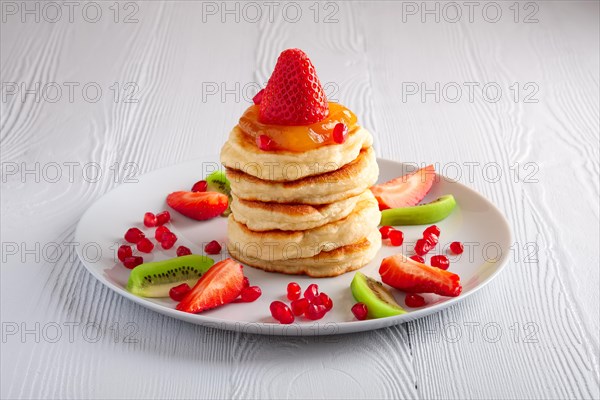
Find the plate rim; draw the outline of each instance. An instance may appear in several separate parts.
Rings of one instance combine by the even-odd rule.
[[[225,330],[251,333],[270,336],[321,336],[363,332],[401,324],[408,322],[436,313],[453,306],[471,296],[486,286],[504,270],[509,263],[509,252],[503,251],[500,259],[494,262],[497,266],[493,272],[472,289],[457,296],[426,308],[411,311],[397,316],[360,321],[326,322],[313,321],[308,323],[284,325],[274,323],[233,321],[205,315],[185,313],[169,307],[149,301],[135,295],[107,280],[98,269],[88,266],[81,252],[83,246],[76,246],[76,252],[81,263],[89,273],[100,282],[114,292],[148,309],[166,316],[198,325]],[[477,196],[498,213],[501,217],[503,228],[508,234],[508,243],[513,243],[513,232],[507,219],[497,206],[480,193],[468,186],[458,181],[446,177],[436,172],[436,177],[450,181],[453,185],[459,185],[471,195]],[[124,189],[127,185],[122,183],[104,194],[88,207],[78,221],[74,234],[75,242],[79,239],[83,223],[103,199]],[[188,164],[192,164],[210,159],[220,159],[215,154],[203,156],[162,167],[144,173],[136,177],[138,180],[164,170]],[[390,163],[398,165],[409,165],[398,161],[377,157],[377,163]],[[330,325],[334,325],[339,329],[329,332]],[[243,329],[245,328],[259,328],[257,329]]]

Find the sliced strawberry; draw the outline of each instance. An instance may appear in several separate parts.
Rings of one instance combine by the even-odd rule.
[[[327,99],[314,67],[307,55],[301,49],[287,49],[280,54],[273,72],[262,94],[260,101],[259,120],[266,124],[289,125],[307,125],[321,121],[329,115],[329,109]]]
[[[242,266],[230,258],[228,258],[212,266],[200,279],[192,289],[182,300],[177,306],[177,310],[193,313],[198,313],[226,304],[233,302],[240,294],[244,286],[243,280],[244,276],[242,270]]]
[[[401,254],[384,258],[381,264],[379,271],[383,282],[397,289],[410,293],[433,293],[444,296],[455,297],[461,293],[462,289],[459,276],[453,273],[437,268],[420,263]]]
[[[375,185],[370,189],[378,201],[380,210],[405,207],[415,206],[424,198],[431,188],[435,179],[435,170],[432,164],[413,173],[394,179],[382,184]]]
[[[198,192],[178,191],[168,195],[167,200],[167,204],[172,208],[182,214],[190,218],[198,220],[205,220],[213,218],[223,213],[228,208],[228,196],[224,194],[215,192]]]

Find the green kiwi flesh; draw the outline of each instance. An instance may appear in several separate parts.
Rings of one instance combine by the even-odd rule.
[[[192,287],[196,284],[199,279],[214,263],[213,259],[205,256],[192,254],[162,261],[154,262],[144,263],[134,268],[130,274],[127,286],[127,290],[133,294],[143,297],[168,297],[170,288],[185,283]]]
[[[207,191],[218,192],[225,194],[229,196],[230,194],[230,183],[228,180],[224,171],[215,171],[209,175],[206,179],[207,183]]]
[[[400,226],[405,225],[422,225],[435,223],[441,221],[451,214],[456,206],[456,199],[451,195],[444,195],[432,202],[425,204],[409,207],[382,210],[380,225]]]

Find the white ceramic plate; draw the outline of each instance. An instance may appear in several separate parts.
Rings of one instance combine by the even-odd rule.
[[[408,314],[375,320],[357,321],[350,312],[354,301],[349,288],[354,272],[333,278],[315,278],[269,273],[246,266],[243,271],[253,285],[259,285],[264,293],[256,302],[231,304],[197,315],[181,312],[174,309],[176,303],[170,299],[146,299],[131,294],[125,289],[130,271],[122,266],[115,256],[119,245],[124,243],[122,236],[129,227],[135,226],[143,230],[153,239],[154,229],[144,227],[142,223],[144,213],[148,211],[157,212],[168,209],[165,199],[170,192],[189,189],[196,181],[219,168],[218,157],[205,158],[154,171],[143,176],[135,183],[125,183],[100,199],[81,218],[76,231],[76,237],[78,254],[84,265],[97,279],[120,295],[157,312],[193,323],[217,328],[272,335],[325,335],[372,330],[401,323],[439,311],[464,299],[491,281],[507,262],[511,240],[510,228],[506,220],[493,204],[474,191],[461,184],[440,176],[424,201],[429,202],[444,194],[453,194],[459,205],[450,216],[437,224],[441,229],[440,246],[429,253],[426,258],[436,254],[447,254],[450,260],[450,271],[460,275],[463,291],[460,296],[453,298],[425,295],[428,305],[418,309],[407,308]],[[293,325],[281,325],[272,319],[269,310],[270,303],[275,300],[285,301],[286,285],[295,280],[305,289],[309,283],[315,283],[332,298],[335,307],[320,321],[310,321],[298,317]],[[170,209],[172,218],[169,228],[179,237],[176,244],[171,250],[162,250],[158,244],[150,255],[143,255],[145,261],[155,261],[174,257],[177,245],[186,245],[194,253],[203,254],[203,245],[211,240],[226,241],[226,218],[219,218],[202,222],[191,220]],[[391,247],[385,243],[375,259],[360,270],[366,274],[379,279],[378,270],[382,258],[400,252],[412,256],[415,241],[420,238],[425,226],[401,227],[405,235],[405,243],[400,247]],[[388,160],[379,160],[380,183],[412,171],[415,167]],[[465,252],[460,256],[452,256],[446,249],[453,240],[465,243]],[[397,302],[404,307],[404,293],[393,289]],[[212,256],[217,261],[229,257],[224,249],[222,255]],[[494,307],[490,303],[480,307]]]

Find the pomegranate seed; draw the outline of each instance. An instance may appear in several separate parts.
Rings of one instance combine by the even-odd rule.
[[[379,229],[382,239],[386,239],[389,237],[389,233],[394,230],[394,228],[390,226],[384,226]]]
[[[425,299],[421,296],[417,294],[407,294],[405,298],[405,302],[406,306],[414,308],[421,307],[425,305]]]
[[[161,246],[164,249],[171,249],[177,240],[177,236],[173,233],[169,231],[169,232],[166,233],[162,235]]]
[[[273,301],[270,305],[270,311],[273,318],[278,319],[279,314],[282,307],[286,304],[280,301]]]
[[[164,211],[156,215],[158,225],[161,226],[169,222],[171,218],[169,211]]]
[[[445,270],[449,269],[449,261],[447,257],[443,255],[438,255],[431,257],[430,263],[430,265]]]
[[[123,262],[123,264],[126,268],[131,269],[132,269],[143,263],[143,257],[139,256],[129,256],[131,257],[126,257]]]
[[[210,255],[218,254],[220,253],[222,249],[220,243],[215,240],[214,240],[206,244],[204,249],[207,254],[212,254]]]
[[[132,255],[132,250],[131,246],[127,245],[121,245],[118,249],[118,254],[117,252],[118,259],[122,262],[124,261],[126,257],[131,257]]]
[[[337,123],[334,128],[333,131],[333,135],[332,135],[334,142],[340,144],[344,143],[347,137],[348,131],[348,129],[346,125],[342,123]]]
[[[173,287],[169,290],[169,297],[175,301],[181,301],[191,290],[190,286],[186,283],[184,283],[177,286]]]
[[[185,246],[179,246],[176,251],[177,256],[179,257],[192,254],[191,250]]]
[[[351,309],[352,313],[353,313],[357,320],[364,320],[366,319],[368,314],[368,310],[367,306],[363,303],[358,303],[354,304]]]
[[[250,286],[249,278],[245,277],[243,279],[243,288],[246,288]]]
[[[333,302],[329,296],[325,293],[320,293],[319,296],[312,302],[318,305],[322,305],[326,307],[326,311],[330,311],[333,307]]]
[[[398,230],[393,230],[389,232],[389,237],[390,241],[393,246],[399,246],[403,244],[404,238],[403,232],[402,232]]]
[[[157,220],[156,216],[152,213],[151,212],[147,212],[144,214],[144,218],[143,222],[146,227],[153,227],[157,226]]]
[[[287,298],[291,301],[299,299],[301,295],[301,289],[300,285],[295,282],[290,282],[287,286]]]
[[[425,259],[422,257],[418,255],[414,255],[409,258],[420,263],[425,263]]]
[[[431,225],[433,226],[430,226],[424,230],[423,235],[425,237],[431,234],[433,234],[439,237],[441,232],[439,228],[435,225]]]
[[[153,250],[154,246],[154,245],[148,238],[144,238],[137,242],[137,249],[141,252],[145,253],[149,253]]]
[[[450,244],[450,248],[451,252],[458,255],[458,254],[462,254],[464,250],[463,244],[460,242],[455,241]]]
[[[135,228],[132,228],[128,229],[124,236],[125,240],[128,242],[132,243],[136,243],[140,240],[145,237],[144,233],[139,229],[134,227]]]
[[[193,186],[191,190],[193,192],[206,192],[207,190],[207,183],[205,180],[201,180],[201,181],[196,182]]]
[[[278,321],[283,324],[289,324],[293,322],[295,318],[290,308],[284,303],[280,301],[273,301],[270,306],[271,315]]]
[[[159,226],[155,231],[155,239],[160,242],[161,242],[164,234],[169,233],[170,233],[170,231],[167,227],[163,226]]]
[[[261,103],[264,92],[264,89],[262,89],[252,98],[253,102],[255,105],[259,105]]]
[[[259,298],[260,297],[262,293],[261,289],[257,286],[250,286],[241,290],[241,300],[244,302],[252,302]]]
[[[316,284],[310,284],[304,293],[304,297],[310,302],[312,302],[319,294],[318,289],[318,285]]]
[[[432,247],[434,247],[438,244],[439,240],[438,236],[434,234],[431,233],[423,237]]]
[[[256,137],[256,143],[259,148],[260,149],[264,151],[268,151],[276,149],[275,148],[275,143],[271,138],[266,135],[260,135]]]
[[[286,305],[284,306],[286,307],[281,310],[279,322],[283,324],[290,324],[294,322],[295,318],[290,308]]]
[[[309,302],[306,298],[300,298],[291,302],[291,308],[295,316],[299,316],[303,315],[306,311],[310,303]]]
[[[323,318],[327,311],[325,305],[310,303],[305,313],[306,318],[307,318],[311,320],[317,320]]]
[[[429,242],[424,239],[418,239],[415,245],[415,252],[418,255],[422,256],[428,253],[431,249],[433,247],[430,242]]]

